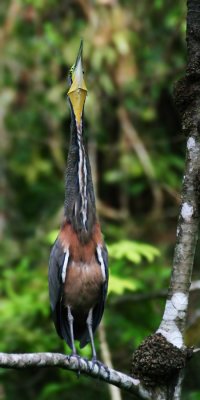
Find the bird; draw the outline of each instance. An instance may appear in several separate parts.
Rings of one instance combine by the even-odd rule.
[[[94,334],[102,318],[108,289],[108,253],[105,245],[96,211],[95,197],[89,159],[84,139],[84,107],[88,90],[84,78],[82,54],[83,50],[83,42],[81,41],[77,57],[68,75],[68,90],[67,95],[71,113],[70,141],[66,168],[65,185],[64,217],[59,233],[50,253],[48,278],[49,284],[49,295],[53,321],[58,335],[65,341],[72,351],[71,355],[79,357],[76,350],[75,341],[79,341],[80,348],[85,347],[90,341],[92,352],[92,361],[97,361],[97,355],[94,340]]]

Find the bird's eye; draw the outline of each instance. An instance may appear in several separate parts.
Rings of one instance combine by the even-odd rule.
[[[73,65],[70,70],[70,74],[71,76],[74,70],[75,65]]]
[[[74,65],[70,68],[68,76],[68,81],[69,85],[71,85],[73,81],[73,77]]]

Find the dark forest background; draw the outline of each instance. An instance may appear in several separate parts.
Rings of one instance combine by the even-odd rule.
[[[161,318],[171,270],[185,154],[185,139],[181,134],[180,122],[172,97],[174,83],[183,75],[186,63],[185,29],[186,9],[186,0],[144,0],[138,1],[118,0],[0,0],[0,154],[1,160],[0,183],[0,239],[0,352],[35,352],[42,351],[69,352],[68,348],[57,336],[50,317],[47,278],[49,252],[62,220],[64,195],[64,175],[69,139],[70,114],[66,96],[68,70],[74,62],[81,38],[84,38],[84,57],[85,77],[89,93],[87,98],[85,110],[85,128],[98,201],[98,211],[110,256],[110,275],[109,294],[102,328],[105,335],[95,335],[99,358],[103,359],[102,340],[108,345],[114,367],[129,373],[132,353],[144,337],[157,329]],[[0,400],[59,400],[94,399],[111,399],[107,384],[82,377],[78,379],[74,373],[60,370],[39,369],[20,371],[0,370]],[[191,295],[186,340],[187,345],[200,346],[200,310],[199,291],[194,291]],[[200,359],[197,355],[189,365],[185,381],[183,400],[200,400],[200,386],[199,377]],[[193,280],[200,280],[200,253],[197,248]],[[90,345],[80,353],[90,358]],[[122,399],[134,398],[122,392]]]

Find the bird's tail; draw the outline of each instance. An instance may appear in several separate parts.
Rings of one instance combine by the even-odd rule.
[[[87,331],[85,331],[81,338],[80,343],[80,348],[82,348],[86,346],[90,341],[89,335]]]

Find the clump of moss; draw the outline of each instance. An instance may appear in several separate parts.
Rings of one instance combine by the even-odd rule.
[[[163,385],[168,383],[170,379],[176,375],[181,369],[185,367],[187,359],[191,357],[193,350],[187,348],[183,350],[178,348],[172,344],[168,342],[164,336],[159,333],[157,333],[147,337],[141,345],[137,349],[133,354],[132,362],[131,375],[135,378],[140,379],[144,385],[149,386]]]

